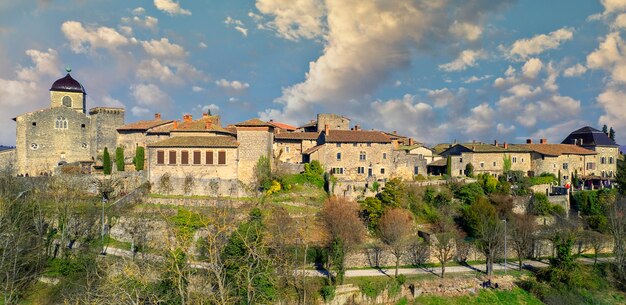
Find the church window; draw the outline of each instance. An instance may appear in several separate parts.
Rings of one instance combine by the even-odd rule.
[[[72,100],[69,96],[65,96],[62,98],[62,102],[63,106],[67,107],[71,107],[72,105]]]
[[[175,165],[176,163],[176,151],[169,151],[169,164],[171,165]]]
[[[218,164],[222,164],[220,165],[226,164],[226,152],[224,151],[219,151],[218,154]]]
[[[39,146],[38,145],[37,143],[31,143],[30,148],[34,150],[37,150]]]
[[[160,164],[161,165],[165,163],[164,160],[164,151],[157,151],[157,164]]]
[[[68,122],[66,118],[64,117],[57,117],[57,118],[55,122],[55,129],[67,129],[68,127]]]

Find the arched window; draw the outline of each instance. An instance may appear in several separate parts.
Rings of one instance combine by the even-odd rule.
[[[55,122],[55,129],[67,129],[68,127],[68,122],[66,118],[62,117],[57,117],[57,118]]]
[[[72,107],[72,101],[71,97],[67,96],[64,96],[62,99],[62,105],[66,107]]]

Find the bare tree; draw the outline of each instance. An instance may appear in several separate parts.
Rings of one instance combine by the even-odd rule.
[[[518,265],[520,270],[522,270],[523,264],[523,260],[532,256],[533,248],[533,244],[536,238],[535,236],[537,230],[536,217],[531,214],[526,214],[522,215],[516,215],[511,221],[510,240],[518,258]]]
[[[413,241],[408,248],[408,254],[412,263],[417,266],[422,265],[427,262],[430,256],[430,248],[429,243],[420,237],[416,237]]]
[[[362,241],[365,232],[365,228],[359,217],[359,207],[357,203],[344,198],[332,197],[325,202],[319,215],[329,237],[328,246],[331,250],[329,254],[334,258],[328,260],[329,270],[334,268],[336,272],[336,281],[340,284],[342,284],[345,271],[345,255],[351,251],[357,245]]]
[[[444,278],[445,276],[445,271],[446,263],[453,259],[455,254],[455,242],[457,235],[455,231],[443,231],[445,232],[434,233],[431,237],[431,248],[433,249],[435,256],[441,265],[441,277]]]
[[[395,258],[395,275],[397,278],[400,259],[404,254],[412,233],[413,225],[413,220],[411,214],[407,210],[400,208],[393,208],[385,211],[379,222],[378,228],[379,230],[379,235],[381,239],[390,249],[390,251]]]
[[[622,284],[626,283],[626,199],[620,199],[609,210],[608,216],[609,222],[609,229],[614,241],[613,253],[615,258],[615,264],[618,278]]]

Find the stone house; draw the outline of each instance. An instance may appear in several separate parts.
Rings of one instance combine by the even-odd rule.
[[[59,165],[74,164],[82,166],[84,170],[89,171],[91,167],[101,156],[105,147],[114,150],[117,145],[117,128],[124,125],[124,108],[96,107],[86,112],[86,92],[82,85],[68,74],[72,70],[68,69],[67,75],[53,83],[50,89],[50,108],[42,109],[20,115],[13,119],[16,123],[15,171],[19,175],[27,175],[32,176],[52,174]]]
[[[294,164],[299,164],[303,163],[303,152],[317,145],[317,140],[320,133],[314,132],[291,132],[285,133],[281,132],[274,135],[273,152],[274,159],[280,162]]]
[[[322,132],[327,124],[331,129],[336,130],[350,130],[350,119],[340,115],[334,114],[317,114],[317,120],[312,120],[308,123],[297,128],[295,132]]]
[[[597,156],[595,164],[584,164],[587,171],[586,177],[580,177],[584,180],[589,180],[596,184],[609,183],[614,180],[615,175],[617,171],[617,160],[619,156],[619,145],[609,138],[606,134],[601,131],[591,127],[585,126],[569,134],[562,142],[564,144],[573,144],[596,152]]]
[[[164,139],[169,138],[169,131],[173,124],[174,120],[163,120],[160,113],[156,113],[153,120],[143,120],[127,124],[117,128],[118,145],[124,148],[124,151],[127,163],[132,162],[135,155],[136,148],[140,146],[145,147],[149,144]]]

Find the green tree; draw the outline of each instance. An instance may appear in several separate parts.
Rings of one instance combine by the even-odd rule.
[[[124,150],[124,148],[120,146],[119,145],[116,149],[115,156],[116,167],[117,171],[121,171],[120,172],[125,170]]]
[[[503,158],[503,172],[506,174],[510,172],[511,170],[512,163],[510,155],[509,156],[505,155]]]
[[[477,248],[482,252],[486,259],[486,271],[488,275],[492,275],[493,271],[493,266],[496,256],[500,249],[504,240],[503,238],[504,228],[503,223],[498,217],[496,209],[486,198],[482,197],[469,206],[463,209],[463,216],[466,228],[471,237],[474,237]]]
[[[136,148],[136,153],[135,157],[133,161],[135,166],[136,171],[140,171],[144,169],[145,154],[145,150],[144,147],[140,146]]]
[[[266,156],[260,156],[254,169],[254,171],[256,180],[259,190],[264,191],[269,190],[272,185],[272,177],[270,159]]]
[[[618,190],[621,195],[626,195],[626,162],[624,161],[618,161],[617,164],[617,169],[615,181],[617,185]]]
[[[112,167],[111,158],[109,154],[108,149],[107,147],[104,148],[103,157],[103,173],[106,175],[110,175],[112,171]]]
[[[361,216],[365,221],[369,230],[374,233],[377,229],[379,220],[383,213],[384,209],[382,203],[378,198],[374,197],[367,197],[361,204]]]
[[[385,183],[383,190],[377,196],[382,203],[386,207],[398,207],[403,206],[406,191],[404,183],[399,178],[393,178]]]
[[[606,124],[604,124],[602,128],[602,132],[605,133],[608,137],[609,133],[608,128]]]
[[[609,131],[609,138],[614,141],[615,141],[615,130],[611,127]]]
[[[474,168],[471,162],[466,165],[465,171],[465,175],[468,177],[472,177],[474,176],[473,171],[474,173]]]

